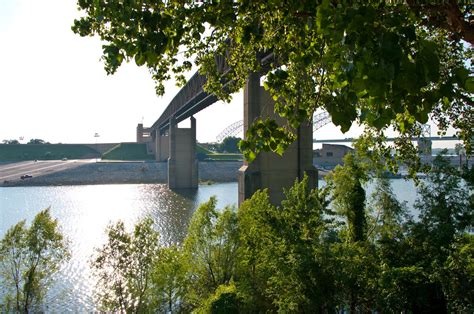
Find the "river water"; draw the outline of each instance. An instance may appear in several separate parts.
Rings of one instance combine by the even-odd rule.
[[[93,295],[94,281],[89,270],[89,261],[94,252],[94,248],[100,247],[106,240],[104,231],[107,225],[119,220],[123,220],[129,231],[137,221],[144,217],[152,217],[161,236],[161,242],[165,244],[179,242],[184,238],[190,218],[200,203],[207,201],[213,195],[217,196],[219,209],[227,205],[235,206],[237,202],[237,182],[199,186],[199,190],[179,192],[171,191],[163,184],[105,185],[69,186],[53,187],[18,187],[0,188],[0,239],[11,226],[25,218],[29,223],[37,213],[43,209],[50,207],[51,215],[58,220],[62,231],[69,240],[72,255],[70,261],[64,265],[58,274],[53,287],[48,291],[44,310],[56,312],[90,312],[95,310]],[[406,201],[410,209],[417,195],[412,181],[399,180],[391,180],[393,189],[399,200]],[[372,188],[368,186],[369,194]],[[0,305],[2,300],[0,290]],[[320,180],[320,185],[325,183]]]

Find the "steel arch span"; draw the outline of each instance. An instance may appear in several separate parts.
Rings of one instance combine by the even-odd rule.
[[[227,127],[217,135],[216,140],[219,143],[223,141],[227,137],[231,136],[235,136],[243,132],[243,120],[240,120],[233,123]],[[330,116],[328,112],[324,111],[313,116],[313,133],[324,126],[331,122]]]
[[[230,136],[234,136],[242,132],[243,132],[243,120],[242,120],[235,122],[230,125],[227,127],[222,131],[219,134],[216,138],[216,140],[218,143],[222,142],[225,138]]]

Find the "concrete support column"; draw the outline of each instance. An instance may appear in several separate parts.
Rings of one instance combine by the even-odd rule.
[[[168,184],[171,189],[190,188],[198,188],[198,162],[196,156],[196,121],[194,117],[191,117],[191,128],[178,128],[174,117],[170,118],[169,135],[169,148],[168,171]]]
[[[196,148],[197,148],[196,131],[196,119],[192,116],[190,117],[191,125],[191,134],[190,139],[191,143],[190,150],[190,156],[191,178],[191,188],[198,188],[198,183],[199,179],[198,172],[198,167],[199,169],[198,162]]]
[[[159,129],[155,129],[154,131],[154,135],[155,153],[155,159],[156,161],[160,161],[159,155],[160,153],[160,131]]]
[[[156,134],[155,130],[154,130],[150,132],[150,141],[146,143],[147,145],[147,150],[148,154],[153,154],[153,157],[154,155],[156,160],[156,155],[157,151],[156,150],[157,146],[156,144],[157,140],[156,138]]]
[[[170,189],[176,188],[177,184],[176,185],[177,179],[176,150],[176,136],[177,126],[176,121],[174,116],[170,117],[169,130],[169,148],[168,171],[168,185]]]
[[[309,177],[309,185],[311,189],[317,187],[318,173],[312,162],[312,121],[301,126],[293,132],[298,136],[296,141],[288,147],[282,157],[274,153],[261,152],[252,163],[243,162],[244,164],[239,170],[239,205],[246,199],[250,198],[258,189],[267,188],[270,196],[270,201],[274,204],[279,204],[283,198],[283,188],[288,188],[293,185],[296,179],[302,180],[305,172]],[[244,135],[251,124],[258,118],[264,119],[269,118],[275,119],[278,123],[283,124],[284,120],[274,113],[274,101],[269,93],[264,90],[260,85],[260,78],[258,74],[252,73],[249,77],[244,90]]]
[[[168,161],[169,155],[169,136],[160,134],[160,130],[156,129],[158,130],[155,130],[155,157],[156,161],[165,162],[163,161]]]

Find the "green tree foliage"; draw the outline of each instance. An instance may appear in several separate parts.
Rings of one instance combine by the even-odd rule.
[[[375,187],[368,206],[372,216],[372,222],[368,224],[372,226],[372,230],[368,230],[369,235],[378,241],[393,240],[402,237],[404,232],[402,225],[408,217],[407,210],[405,204],[399,203],[394,194],[388,178],[383,175],[375,179]]]
[[[26,143],[29,144],[50,144],[50,143],[45,141],[41,139],[31,139]]]
[[[187,264],[182,251],[181,248],[174,246],[164,248],[160,248],[159,259],[153,267],[151,281],[151,288],[149,292],[150,299],[152,300],[151,307],[161,313],[167,312],[170,313],[178,312],[185,307],[182,303],[186,294]]]
[[[27,313],[31,311],[38,311],[47,290],[51,285],[54,275],[58,270],[61,264],[69,259],[68,245],[59,229],[58,222],[50,216],[50,210],[46,209],[37,214],[28,229],[24,220],[15,225],[8,230],[0,243],[0,273],[2,293],[6,296],[4,301],[8,311]]]
[[[153,229],[153,221],[148,218],[135,225],[133,232],[129,233],[125,230],[124,222],[119,221],[114,225],[110,225],[106,231],[108,239],[106,244],[101,248],[97,250],[96,255],[91,262],[91,266],[97,278],[97,299],[102,309],[108,311],[133,312],[139,312],[146,311],[150,308],[151,300],[147,298],[151,283],[151,278],[154,266],[159,257],[158,243],[159,233]]]
[[[20,144],[20,142],[19,141],[15,139],[10,139],[12,140],[3,140],[2,143],[5,144]]]
[[[442,157],[437,157],[425,182],[421,185],[415,206],[420,212],[419,220],[401,219],[399,208],[396,204],[385,207],[391,208],[390,221],[398,223],[390,223],[388,229],[384,228],[379,236],[379,255],[381,259],[380,293],[379,307],[387,309],[394,309],[398,311],[424,312],[443,312],[470,308],[468,303],[472,301],[472,295],[460,293],[455,287],[472,287],[472,275],[467,271],[458,271],[460,266],[469,263],[470,256],[469,237],[468,231],[473,225],[472,215],[473,209],[469,202],[469,196],[472,192],[467,185],[462,182],[458,172]],[[464,254],[458,252],[462,246]],[[395,222],[392,217],[397,218]]]
[[[344,165],[336,167],[329,175],[327,179],[332,198],[332,206],[339,217],[343,219],[345,223],[336,230],[339,240],[331,245],[331,255],[334,265],[331,270],[333,274],[336,288],[336,303],[344,308],[347,306],[351,312],[364,312],[374,308],[376,301],[377,276],[379,264],[374,243],[368,240],[369,227],[373,229],[375,224],[369,226],[370,218],[366,206],[366,195],[363,185],[368,179],[366,166],[360,162],[356,154],[348,154],[344,159]]]
[[[324,312],[334,307],[334,285],[328,267],[331,263],[328,254],[328,247],[327,243],[329,222],[324,219],[325,210],[324,206],[325,202],[321,195],[315,190],[308,190],[307,185],[307,177],[300,183],[296,183],[292,188],[285,192],[286,198],[279,207],[271,206],[266,192],[258,192],[249,200],[243,203],[239,211],[239,222],[241,230],[241,245],[239,257],[240,270],[238,286],[242,288],[243,293],[246,297],[246,305],[250,311],[261,312],[267,311],[296,312],[317,311]]]
[[[452,244],[449,255],[440,270],[439,278],[443,286],[443,291],[448,303],[448,308],[449,312],[468,313],[474,311],[474,236],[471,234],[465,234],[456,239]]]
[[[357,163],[353,154],[347,154],[344,158],[344,166],[337,166],[328,177],[328,184],[332,186],[333,204],[336,211],[340,214],[345,217],[348,229],[348,239],[353,242],[362,241],[366,239],[367,226],[365,206],[366,195],[362,185],[367,179],[365,173]]]
[[[408,229],[407,222],[411,221],[404,204],[399,203],[395,196],[388,180],[385,176],[382,175],[376,178],[374,190],[367,206],[369,215],[369,222],[368,239],[375,248],[375,253],[377,260],[376,293],[374,293],[375,300],[375,307],[384,312],[390,313],[405,312],[409,310],[409,300],[417,288],[416,284],[419,279],[421,270],[417,267],[411,266],[407,263],[407,259],[411,256],[412,252],[407,245],[407,235]]]
[[[205,90],[229,101],[231,94],[243,88],[250,72],[257,72],[265,76],[265,87],[276,100],[275,111],[289,121],[285,127],[278,126],[274,120],[258,121],[249,131],[241,147],[248,158],[263,150],[281,153],[295,138],[293,131],[301,122],[311,120],[313,114],[319,107],[329,112],[333,122],[345,133],[355,121],[373,130],[379,136],[391,126],[403,136],[395,145],[404,153],[414,147],[405,139],[420,133],[419,123],[424,124],[431,117],[442,131],[453,125],[471,152],[474,83],[472,69],[466,68],[466,61],[472,59],[472,51],[460,40],[466,40],[473,45],[472,8],[468,1],[445,1],[422,4],[418,1],[334,1],[330,0],[282,1],[126,1],[78,0],[78,7],[85,15],[74,21],[73,31],[82,36],[98,36],[104,41],[103,56],[107,73],[114,73],[123,62],[134,60],[138,66],[147,66],[157,84],[157,93],[164,94],[163,82],[175,75],[178,82],[184,83],[184,73],[192,68],[193,62],[207,78]],[[216,54],[224,57],[230,70],[223,70],[216,65]]]
[[[157,234],[152,231],[150,221],[133,234],[125,233],[123,223],[108,228],[109,240],[93,264],[101,276],[98,284],[103,287],[102,302],[106,310],[213,313],[237,313],[284,312],[323,313],[346,311],[352,312],[419,313],[472,312],[473,296],[473,266],[472,205],[468,196],[472,194],[471,185],[461,181],[460,173],[441,158],[436,159],[431,172],[420,189],[419,198],[415,204],[420,213],[419,217],[413,218],[408,215],[404,204],[399,204],[386,177],[377,178],[370,198],[366,201],[362,187],[369,179],[368,163],[359,161],[358,153],[347,157],[344,166],[336,168],[330,177],[329,184],[321,190],[309,190],[306,177],[285,192],[285,198],[278,207],[270,203],[267,191],[258,191],[236,211],[231,208],[217,209],[215,197],[200,206],[193,216],[187,236],[181,246],[157,247]],[[136,242],[138,238],[149,239]]]
[[[377,179],[372,197],[366,205],[360,188],[367,179],[365,165],[361,165],[355,157],[347,157],[344,167],[335,170],[328,185],[335,213],[324,209],[324,200],[305,196],[303,187],[296,185],[291,189],[281,207],[271,205],[265,192],[258,192],[239,209],[240,238],[238,278],[236,284],[242,297],[243,308],[248,311],[319,312],[346,310],[353,312],[379,311],[391,313],[400,312],[445,312],[450,309],[467,310],[472,302],[471,294],[462,294],[462,289],[471,289],[472,277],[469,264],[472,260],[472,248],[467,230],[472,227],[468,198],[468,186],[460,184],[459,177],[448,179],[450,175],[456,175],[448,164],[436,162],[436,169],[428,179],[428,192],[422,192],[418,203],[424,206],[418,222],[407,215],[405,207],[396,200],[386,178]],[[444,219],[444,228],[439,215],[439,194],[442,190],[451,195],[448,199],[458,204],[451,204],[453,219]],[[453,236],[441,236],[444,231],[456,230]],[[440,176],[445,179],[433,179]],[[359,215],[363,218],[354,219]]]
[[[449,164],[449,160],[445,159],[441,155],[436,157],[433,163],[433,167],[427,178],[427,183],[422,185],[419,189],[420,198],[415,204],[415,208],[420,211],[420,222],[417,227],[419,228],[420,238],[428,242],[430,247],[437,251],[447,249],[454,239],[455,236],[463,233],[474,225],[474,209],[469,202],[470,193],[461,179],[460,173]]]
[[[221,285],[229,285],[235,272],[237,254],[237,250],[239,245],[238,234],[237,213],[231,208],[227,208],[222,211],[216,209],[217,198],[212,197],[209,201],[201,205],[195,213],[189,226],[188,233],[183,246],[184,257],[188,266],[188,283],[185,301],[193,308],[205,307],[205,302],[214,292]]]
[[[377,292],[377,282],[379,271],[379,265],[375,246],[365,241],[351,242],[343,241],[345,242],[337,242],[331,245],[331,256],[333,264],[331,265],[330,269],[334,277],[336,304],[341,309],[348,308],[351,313],[363,312],[367,312],[375,308]]]
[[[455,152],[459,157],[459,168],[462,169],[463,165],[463,157],[466,157],[466,152],[462,144],[459,143],[455,145]]]
[[[219,146],[219,150],[222,152],[233,153],[239,153],[238,143],[243,139],[237,137],[229,136],[230,137],[226,137]]]
[[[463,178],[470,189],[472,192],[474,189],[474,165],[468,166],[467,161],[466,164],[462,169],[462,174],[461,172],[462,178]],[[469,197],[470,207],[470,208],[474,208],[474,193],[471,192]]]
[[[240,310],[241,308],[240,300],[237,289],[234,283],[232,282],[227,285],[220,285],[216,290],[214,294],[207,300],[203,309],[203,313],[208,313],[237,314],[241,312]]]

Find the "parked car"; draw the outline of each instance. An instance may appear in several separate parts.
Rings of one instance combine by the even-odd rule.
[[[31,178],[34,176],[26,174],[24,175],[23,175],[19,178],[23,180],[26,179]]]

